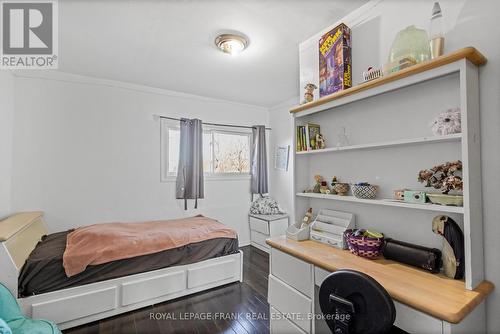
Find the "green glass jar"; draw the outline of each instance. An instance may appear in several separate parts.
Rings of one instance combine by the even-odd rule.
[[[431,59],[431,54],[428,36],[425,30],[417,28],[413,25],[398,32],[392,45],[389,55],[389,62],[393,62],[401,60],[402,58],[409,57],[413,58],[417,63]]]

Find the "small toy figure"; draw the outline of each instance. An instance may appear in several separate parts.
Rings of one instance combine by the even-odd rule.
[[[316,137],[316,149],[324,149],[326,146],[325,140],[322,134],[317,134]]]
[[[432,123],[432,131],[434,135],[446,135],[453,134],[461,132],[461,111],[459,107],[454,109],[449,109],[441,113]]]
[[[314,97],[314,90],[317,89],[317,86],[311,83],[309,83],[304,87],[305,91],[304,96],[304,101],[303,99],[302,104],[308,103],[313,101]]]
[[[464,260],[464,235],[457,223],[449,217],[444,215],[440,215],[435,217],[432,222],[432,228],[433,232],[444,237],[442,255],[443,253],[443,264],[444,274],[448,277],[456,279],[462,279],[464,276],[465,261]]]
[[[301,227],[299,228],[304,228],[308,226],[312,221],[312,215],[313,217],[312,208],[309,208],[306,213],[302,221]]]
[[[320,175],[315,175],[314,178],[316,182],[313,189],[313,193],[320,193],[321,183],[324,181],[322,176]]]
[[[322,181],[321,184],[320,189],[320,193],[325,194],[330,193],[330,188],[329,188],[327,183],[326,181]]]

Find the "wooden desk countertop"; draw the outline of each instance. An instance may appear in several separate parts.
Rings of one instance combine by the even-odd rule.
[[[375,260],[365,259],[352,254],[348,251],[336,248],[317,242],[309,240],[305,241],[295,241],[282,236],[267,239],[266,243],[277,249],[331,272],[341,269],[352,269],[368,274],[380,283],[394,299],[413,308],[450,323],[458,323],[463,319],[493,291],[495,285],[485,280],[473,290],[466,290],[464,281],[451,279],[439,274],[432,274],[420,269],[382,258]]]

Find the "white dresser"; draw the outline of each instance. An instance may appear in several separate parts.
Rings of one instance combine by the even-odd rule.
[[[272,237],[286,234],[286,231],[288,227],[288,214],[271,215],[267,215],[249,214],[249,223],[250,229],[251,245],[256,247],[268,253],[270,248],[266,243],[266,239]]]

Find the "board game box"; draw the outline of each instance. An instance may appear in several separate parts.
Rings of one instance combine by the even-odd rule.
[[[346,25],[342,23],[321,37],[319,41],[319,91],[320,97],[328,95],[352,86],[351,73],[351,30]]]

